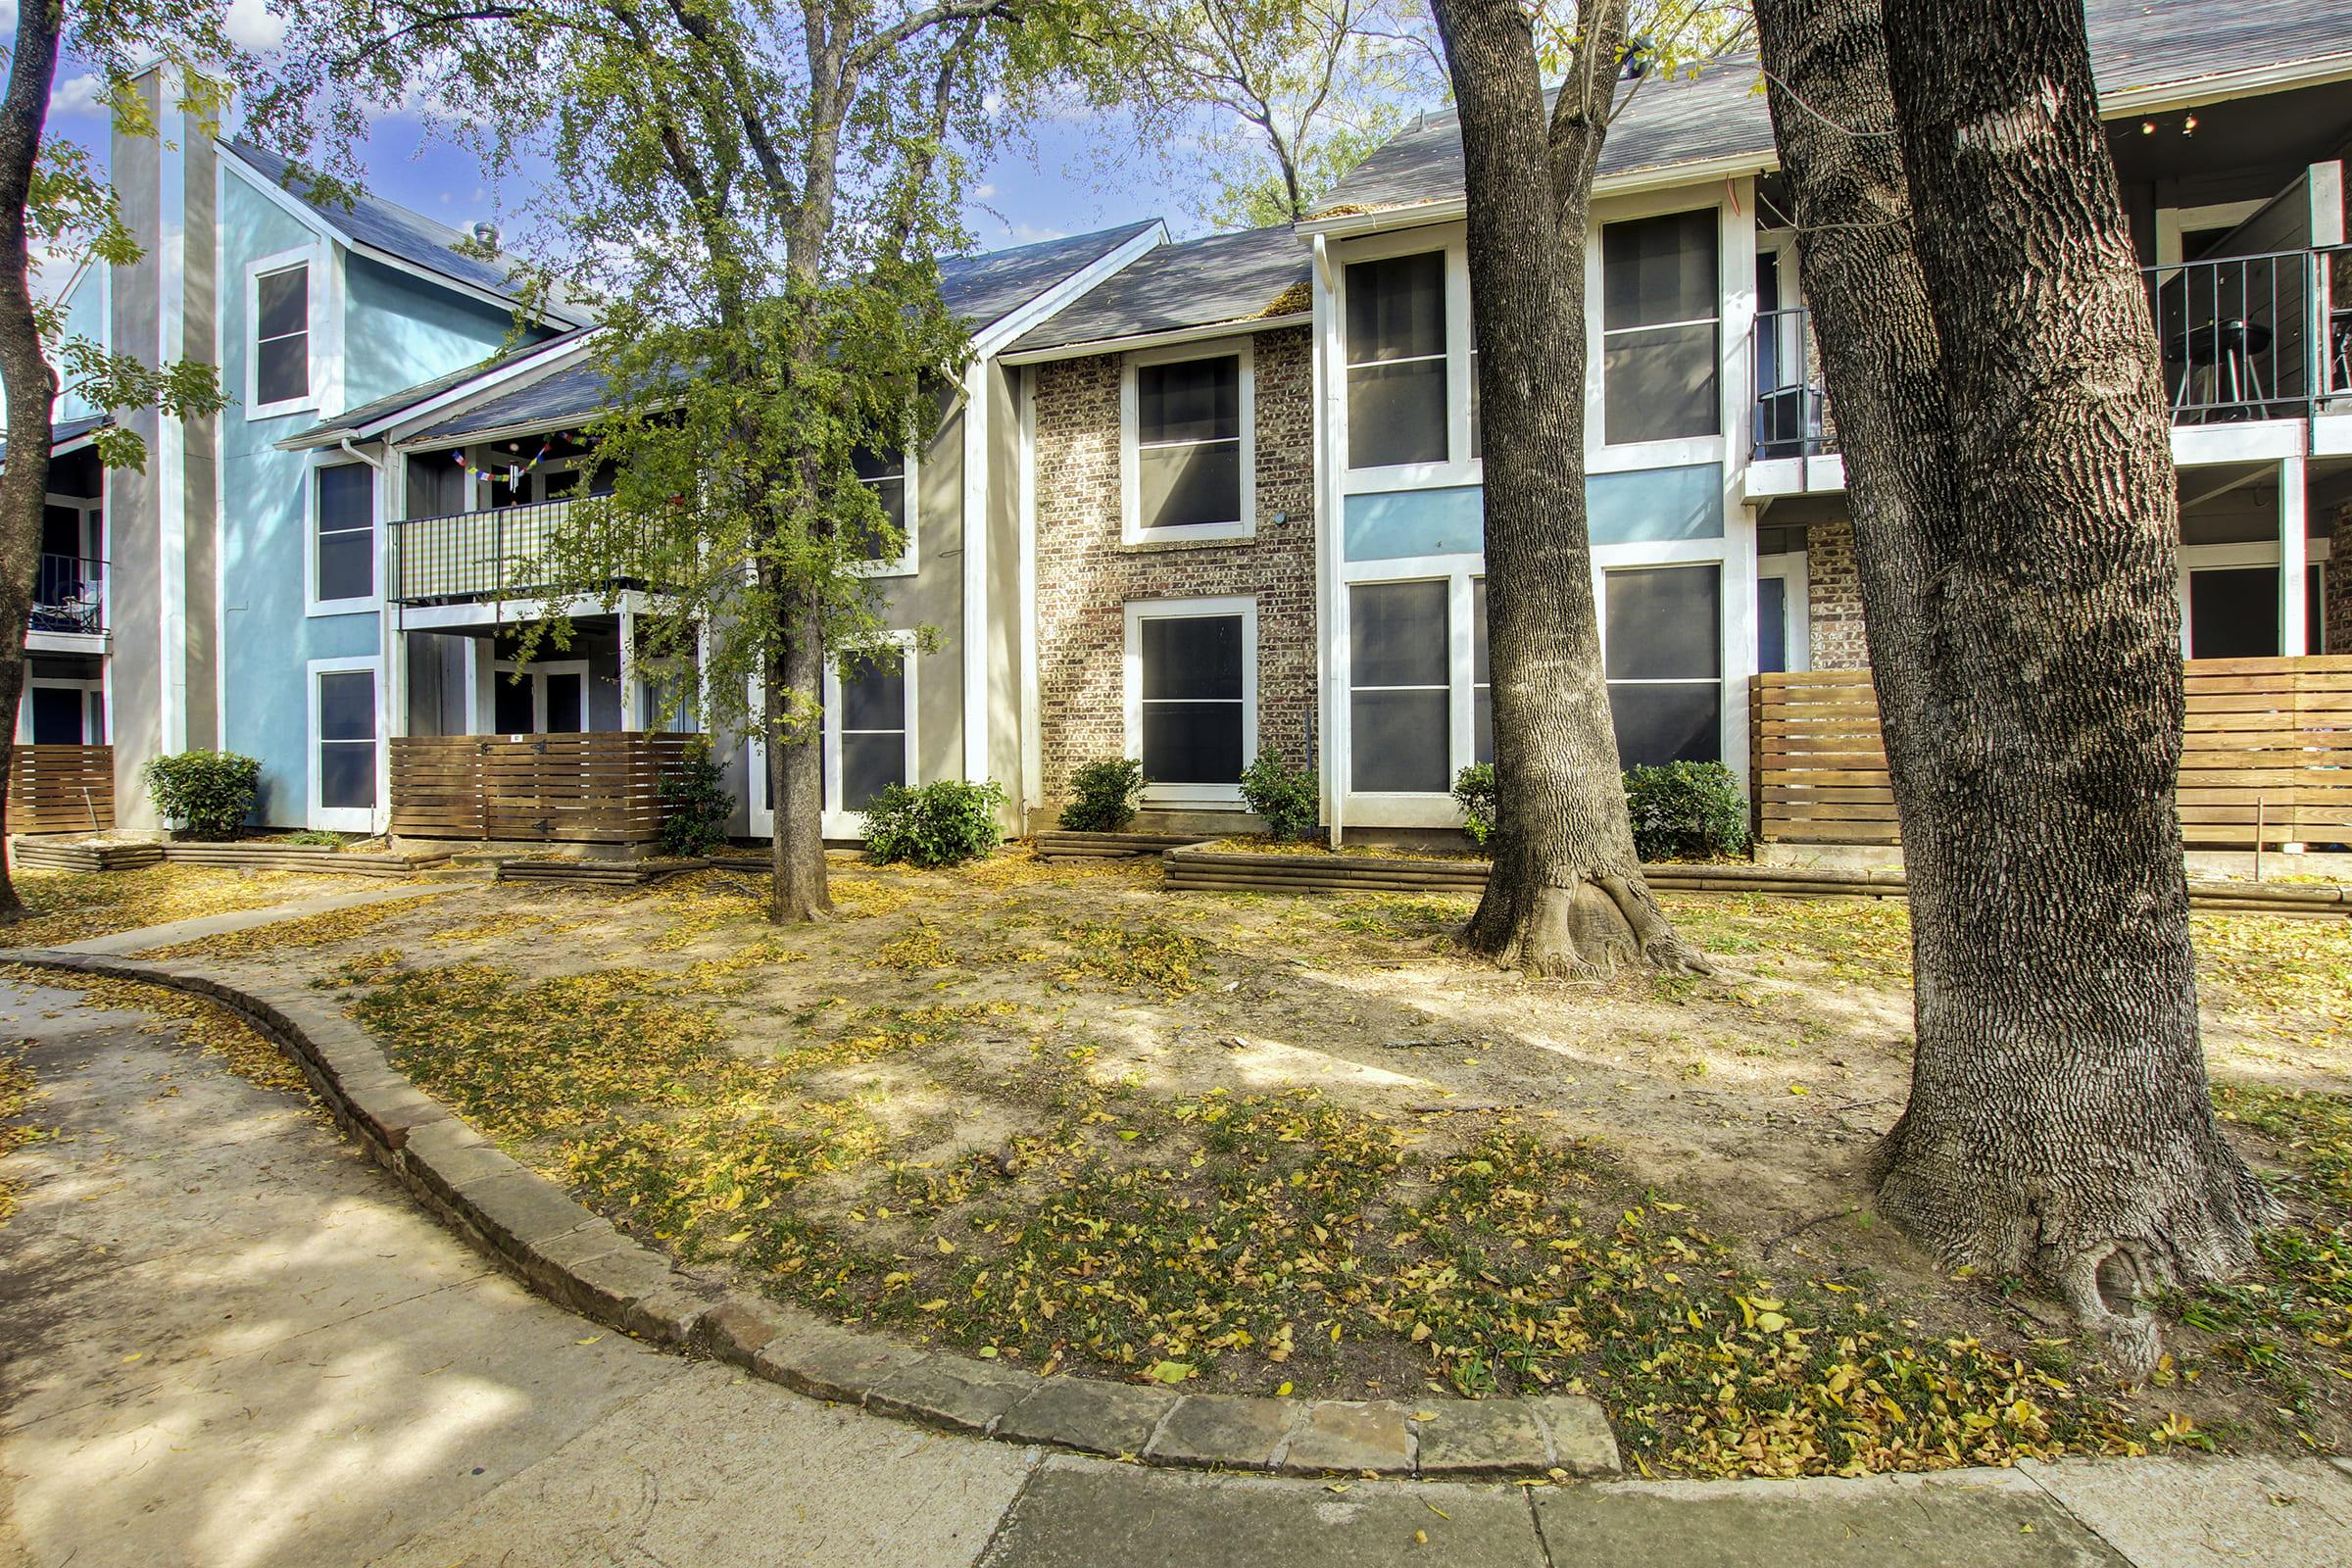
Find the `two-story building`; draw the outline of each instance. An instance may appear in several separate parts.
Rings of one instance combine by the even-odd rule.
[[[827,678],[825,833],[854,837],[859,808],[885,783],[995,778],[1009,790],[1008,827],[1050,827],[1077,764],[1121,754],[1143,760],[1153,818],[1208,831],[1244,824],[1237,778],[1261,745],[1317,769],[1332,833],[1449,829],[1454,774],[1490,755],[1479,416],[1457,125],[1430,113],[1391,139],[1299,224],[1174,243],[1152,222],[948,262],[942,285],[972,332],[973,358],[922,452],[869,454],[865,476],[904,527],[905,551],[871,565],[887,625],[908,642],[930,627],[935,651]],[[561,734],[643,735],[694,670],[651,667],[633,628],[661,585],[631,582],[574,613],[572,645],[516,667],[517,628],[549,611],[529,566],[585,457],[580,432],[601,405],[592,323],[557,304],[525,318],[503,270],[453,230],[380,202],[310,202],[255,149],[195,138],[117,148],[118,177],[150,260],[87,279],[73,310],[117,347],[214,352],[236,406],[183,429],[152,416],[147,474],[96,473],[87,410],[59,410],[53,625],[38,618],[26,738],[113,739],[127,821],[139,821],[135,765],[158,751],[217,741],[264,759],[267,824],[500,837],[444,800],[448,760]],[[1607,680],[1624,760],[1723,760],[1770,809],[1863,801],[1821,829],[1891,836],[1883,776],[1787,776],[1779,680],[1867,664],[1835,416],[1821,394],[1784,187],[1752,59],[1637,86],[1601,161],[1589,268],[1587,487]],[[2352,20],[2304,0],[2230,6],[2090,0],[2093,61],[2174,398],[2184,655],[2201,662],[2303,660],[2351,648],[2352,454],[2352,272],[2341,164],[2352,147]],[[2240,838],[2281,821],[2263,781],[2213,774],[2195,796]],[[726,744],[747,836],[771,824],[756,745]],[[2221,716],[2190,748],[2233,760],[2250,725]]]

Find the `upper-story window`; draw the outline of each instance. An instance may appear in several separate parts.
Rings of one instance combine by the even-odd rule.
[[[1448,456],[1446,265],[1443,251],[1357,262],[1346,268],[1346,342],[1349,466],[1360,467],[1446,462]]]
[[[1248,536],[1253,525],[1252,353],[1248,340],[1204,355],[1198,344],[1156,355],[1140,355],[1129,361],[1123,407],[1123,536],[1128,543]]]
[[[1720,433],[1718,216],[1711,208],[1608,224],[1602,231],[1602,313],[1605,397],[1604,441],[1611,444],[1711,436]]]
[[[259,417],[309,406],[314,402],[311,360],[311,263],[306,259],[285,265],[258,264],[250,274],[249,305],[254,333],[247,399],[249,416]]]
[[[375,599],[374,488],[372,470],[361,464],[338,464],[315,468],[311,599],[314,607],[357,608]]]
[[[854,542],[854,555],[875,574],[886,575],[908,573],[915,569],[915,466],[912,454],[903,449],[880,453],[860,450],[852,457],[859,480],[876,501],[889,525],[889,536],[877,531]]]

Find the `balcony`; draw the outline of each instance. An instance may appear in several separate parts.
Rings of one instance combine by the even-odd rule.
[[[573,502],[556,501],[432,517],[396,520],[393,524],[393,599],[406,606],[429,606],[541,597],[556,586],[546,562],[547,551]],[[609,586],[641,589],[648,585],[636,575],[625,574]]]
[[[103,560],[45,554],[40,557],[28,625],[28,632],[83,636],[105,635],[105,582],[107,563]]]
[[[2208,258],[2141,269],[2155,322],[2173,423],[2178,426],[2311,417],[2338,399],[2352,399],[2352,246]],[[1756,462],[1834,455],[1838,449],[1806,307],[1759,313],[1751,341],[1752,393],[1751,455]]]

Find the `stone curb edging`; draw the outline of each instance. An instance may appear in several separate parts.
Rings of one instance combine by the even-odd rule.
[[[1218,850],[1212,839],[1159,850],[1168,891],[1255,891],[1299,894],[1389,892],[1440,892],[1474,895],[1485,889],[1489,863],[1472,858],[1437,859],[1362,856],[1286,855]],[[1659,891],[1906,898],[1909,885],[1902,872],[1723,863],[1644,863],[1643,875]],[[2191,879],[2188,885],[2194,910],[2352,916],[2352,886],[2329,883],[2247,883]]]
[[[1598,1402],[1581,1396],[1427,1402],[1325,1400],[1202,1394],[1070,1375],[1044,1377],[988,1360],[897,1343],[678,1268],[511,1157],[399,1072],[362,1027],[301,987],[236,988],[184,967],[51,950],[0,951],[0,962],[166,986],[223,1004],[289,1051],[342,1129],[462,1237],[545,1297],[593,1320],[667,1349],[707,1354],[807,1396],[943,1430],[1170,1466],[1311,1476],[1346,1473],[1453,1480],[1616,1476],[1621,1468],[1614,1434]]]

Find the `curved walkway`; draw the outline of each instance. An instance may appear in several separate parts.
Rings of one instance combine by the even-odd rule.
[[[259,1089],[132,1015],[87,1008],[67,992],[0,993],[0,1038],[22,1039],[41,1092],[28,1120],[59,1133],[6,1158],[21,1207],[0,1233],[0,1565],[336,1565],[731,1568],[738,1564],[1136,1568],[1202,1564],[1722,1565],[1731,1564],[2337,1564],[2352,1560],[2352,1478],[2324,1461],[2108,1462],[1851,1482],[1521,1487],[1363,1481],[1348,1485],[1160,1471],[938,1434],[805,1398],[726,1366],[656,1352],[529,1296],[431,1219],[309,1103]]]

